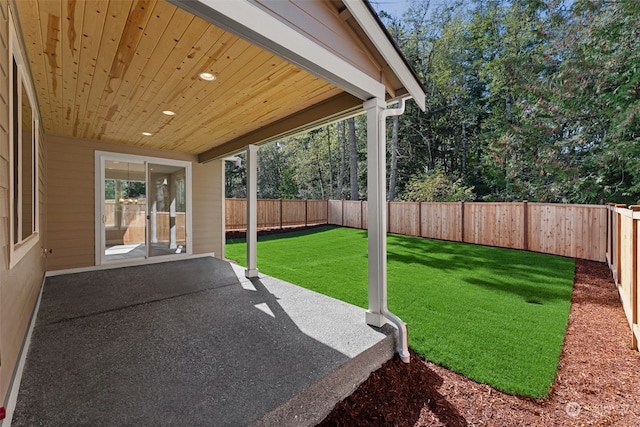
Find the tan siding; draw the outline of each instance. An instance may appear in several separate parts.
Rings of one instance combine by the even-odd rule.
[[[193,252],[197,254],[214,252],[217,257],[224,258],[224,244],[225,240],[224,223],[224,160],[218,160],[204,164],[194,164],[193,171],[193,211],[192,215],[194,240],[193,241]]]
[[[338,14],[332,3],[328,1],[320,2],[301,0],[255,0],[256,3],[279,19],[285,22],[301,33],[305,35],[349,63],[375,79],[380,80],[381,66],[373,60],[363,45],[357,41],[357,37],[349,27]]]
[[[47,247],[53,251],[48,257],[47,270],[56,270],[91,266],[95,265],[95,204],[94,200],[95,186],[95,151],[104,151],[189,161],[193,162],[192,214],[193,222],[192,236],[194,253],[205,253],[214,252],[218,255],[223,253],[224,241],[224,219],[219,218],[223,213],[222,191],[224,183],[222,161],[198,164],[195,156],[89,140],[48,136],[46,145],[48,152],[47,209],[47,226],[51,231],[48,235]]]
[[[0,401],[5,401],[26,331],[33,311],[44,273],[44,261],[41,244],[37,244],[9,271],[8,267],[10,246],[9,225],[10,204],[9,199],[9,116],[8,101],[9,97],[8,74],[8,65],[10,61],[8,49],[8,23],[7,0],[0,0]],[[43,189],[41,185],[40,190],[40,237],[42,241],[44,233],[43,218]],[[40,152],[39,182],[44,182],[44,153]]]

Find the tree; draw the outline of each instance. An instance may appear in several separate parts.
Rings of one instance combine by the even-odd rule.
[[[408,201],[435,202],[443,202],[466,201],[474,200],[475,196],[473,192],[473,187],[468,187],[463,184],[461,179],[453,180],[440,169],[435,170],[412,178],[403,194],[402,199]]]
[[[359,200],[358,181],[358,155],[355,122],[355,118],[351,118],[347,119],[348,131],[350,168],[349,167],[350,181],[350,200]]]

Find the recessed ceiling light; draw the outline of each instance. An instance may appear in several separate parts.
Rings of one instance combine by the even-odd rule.
[[[203,72],[199,74],[199,76],[202,80],[209,81],[215,81],[217,77],[216,76],[215,74],[207,72]]]
[[[169,116],[173,116],[177,114],[173,111],[169,110],[165,110],[161,112],[164,113],[162,114]]]
[[[149,132],[142,132],[142,135],[147,136],[152,136],[153,134]]]

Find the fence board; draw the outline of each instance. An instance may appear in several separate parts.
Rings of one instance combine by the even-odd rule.
[[[421,233],[422,237],[444,240],[459,241],[462,239],[461,232],[461,203],[442,203],[422,202],[420,211],[421,217]]]
[[[227,230],[246,229],[246,199],[225,199],[225,225]]]
[[[307,225],[326,224],[328,217],[328,202],[324,200],[307,200],[307,210],[306,223]]]
[[[336,225],[343,226],[342,217],[342,203],[345,201],[339,200],[328,200],[328,223],[332,225]]]
[[[638,271],[638,265],[640,265],[640,254],[638,250],[640,246],[640,235],[638,231],[640,220],[640,206],[631,206],[627,209],[621,205],[614,205],[610,204],[607,208],[607,235],[608,239],[606,259],[618,288],[625,314],[631,330],[631,347],[637,350],[640,337],[639,315],[640,299],[638,288],[639,284]]]
[[[388,211],[389,213],[388,221],[389,225],[389,231],[392,233],[413,236],[419,236],[420,234],[419,212],[420,208],[419,203],[409,202],[390,202]]]
[[[354,228],[362,228],[363,224],[362,213],[362,202],[358,201],[349,201],[345,200],[343,203],[343,226]]]
[[[303,200],[281,200],[282,216],[282,222],[280,225],[283,227],[304,225],[306,221],[306,202]]]
[[[632,328],[633,322],[632,316],[633,312],[632,307],[633,302],[631,297],[633,288],[633,278],[634,274],[633,269],[634,264],[633,257],[638,255],[633,253],[633,240],[637,237],[633,235],[634,219],[630,216],[623,214],[620,218],[621,232],[620,236],[621,250],[619,255],[621,268],[620,267],[619,281],[618,285],[621,298],[627,319]]]
[[[393,233],[517,249],[524,249],[539,252],[600,261],[606,261],[607,245],[616,246],[615,219],[611,227],[612,236],[607,240],[607,206],[587,205],[569,205],[520,202],[516,203],[458,202],[438,203],[390,202],[387,206],[389,231]],[[308,224],[330,224],[355,228],[367,228],[367,203],[362,201],[334,200],[282,200],[258,200],[258,228],[267,228],[301,226]],[[246,211],[244,199],[227,199],[226,216],[227,230],[246,229]],[[618,256],[612,252],[611,257]]]

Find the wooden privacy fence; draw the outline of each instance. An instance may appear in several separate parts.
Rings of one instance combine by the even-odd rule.
[[[420,202],[387,202],[388,232],[397,234],[533,251],[604,262],[607,245],[606,235],[608,214],[607,206],[530,203],[525,201],[514,203],[463,202],[438,203]],[[325,224],[329,224],[362,229],[367,229],[367,202],[342,200],[257,200],[258,228],[281,228]],[[246,228],[246,199],[226,199],[226,230],[240,230]]]
[[[297,227],[312,225],[327,224],[327,200],[282,200],[261,199],[257,201],[257,227],[261,229],[274,228]],[[225,206],[226,211],[225,218],[226,230],[237,230],[246,229],[246,199],[225,199]]]
[[[638,231],[638,225],[640,221],[640,206],[632,206],[609,204],[607,212],[606,259],[618,288],[624,310],[631,329],[631,347],[639,350],[638,343],[640,336],[640,331],[638,310],[640,305],[640,295],[638,291],[638,274],[640,235]]]
[[[576,205],[531,203],[525,202],[515,203],[461,202],[443,203],[413,202],[387,202],[388,229],[390,233],[532,251],[598,261],[605,261],[607,207],[598,205]],[[328,223],[337,225],[367,229],[367,203],[363,201],[329,200],[328,205]]]

